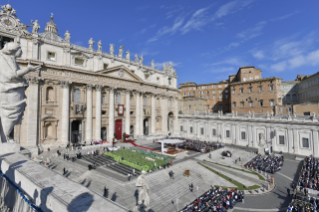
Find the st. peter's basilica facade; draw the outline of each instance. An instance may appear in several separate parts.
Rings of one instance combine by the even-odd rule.
[[[64,146],[71,143],[99,141],[104,140],[110,141],[115,137],[120,140],[124,132],[135,136],[148,135],[160,135],[175,134],[179,129],[178,124],[178,102],[177,75],[171,64],[164,65],[163,70],[155,69],[153,60],[151,66],[143,65],[143,56],[134,55],[134,61],[132,61],[129,50],[124,51],[123,45],[116,56],[113,43],[109,47],[110,53],[102,52],[102,41],[96,42],[91,37],[88,43],[88,48],[72,44],[70,32],[66,32],[63,38],[59,36],[57,27],[53,20],[53,15],[41,34],[38,21],[30,21],[33,25],[32,34],[26,29],[31,26],[22,24],[16,15],[16,11],[9,5],[4,5],[0,14],[0,44],[2,49],[6,42],[15,42],[20,44],[23,52],[22,56],[17,60],[21,68],[26,67],[29,60],[34,65],[42,65],[41,73],[29,73],[25,78],[29,85],[26,90],[27,104],[21,124],[15,126],[13,134],[15,140],[35,153],[40,148]],[[97,50],[93,49],[97,43]]]

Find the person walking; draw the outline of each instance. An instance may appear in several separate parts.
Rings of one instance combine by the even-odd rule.
[[[128,181],[130,181],[131,175],[132,174],[128,174]]]
[[[307,190],[308,189],[304,188],[304,196],[307,196]]]
[[[66,170],[64,166],[63,171],[63,175],[67,174],[66,173]]]
[[[290,190],[291,189],[287,188],[287,193],[289,197],[290,195]]]
[[[190,191],[193,192],[193,187],[194,187],[192,182],[189,186]]]

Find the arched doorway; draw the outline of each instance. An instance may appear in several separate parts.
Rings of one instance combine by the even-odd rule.
[[[174,115],[171,111],[168,115],[167,122],[168,120],[167,128],[168,126],[168,131],[171,132],[175,131],[174,130]]]
[[[145,118],[143,122],[144,135],[149,135],[149,118]]]
[[[74,120],[73,122],[72,120],[71,129],[71,142],[74,143],[81,143],[82,139],[82,120]]]
[[[101,137],[102,141],[106,141],[107,139],[107,131],[106,127],[102,127],[101,130]]]

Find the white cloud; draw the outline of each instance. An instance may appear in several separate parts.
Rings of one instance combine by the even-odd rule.
[[[237,66],[245,66],[245,62],[240,59],[236,57],[234,57],[232,58],[226,59],[222,61],[217,62],[210,64],[213,66],[224,64],[232,65]]]
[[[263,59],[265,56],[263,51],[260,50],[255,52],[254,51],[253,56],[258,59]]]
[[[295,11],[293,12],[280,17],[271,19],[271,21],[276,21],[285,19],[297,14],[301,12],[302,11]]]
[[[201,27],[206,25],[210,20],[204,15],[206,14],[209,7],[208,7],[197,10],[195,13],[194,13],[189,21],[181,28],[182,32],[182,34],[184,34],[194,29],[196,30],[200,30]]]
[[[147,56],[145,55],[153,56],[158,54],[160,52],[156,51],[154,52],[148,51],[150,50],[146,48],[144,49],[139,53],[137,54],[140,55]]]
[[[247,29],[237,34],[237,37],[241,38],[245,40],[248,40],[258,36],[262,34],[262,30],[267,22],[264,21],[262,22],[257,23],[254,27]]]
[[[282,61],[284,62],[280,62],[272,65],[271,66],[270,68],[276,71],[281,72],[279,71],[284,71],[287,67],[287,62],[286,61]]]
[[[214,17],[215,19],[220,18],[221,18],[230,14],[233,13],[237,12],[243,9],[249,5],[254,1],[250,0],[245,0],[247,1],[240,0],[241,1],[237,0],[230,2],[222,6],[215,12]]]

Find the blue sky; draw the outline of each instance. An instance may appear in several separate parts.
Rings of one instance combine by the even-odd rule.
[[[103,51],[109,52],[109,43],[115,44],[116,54],[120,45],[125,45],[125,50],[130,49],[132,61],[134,53],[143,54],[145,64],[149,66],[153,58],[157,67],[161,69],[163,63],[172,61],[178,73],[178,83],[192,81],[198,84],[216,82],[227,79],[230,74],[235,74],[240,66],[254,66],[262,70],[262,77],[276,76],[288,80],[294,80],[297,74],[313,74],[319,71],[319,12],[319,0],[235,0],[231,1],[223,0],[147,0],[95,1],[79,0],[75,1],[67,0],[62,1],[34,0],[23,1],[11,0],[10,4],[16,9],[18,18],[25,24],[30,24],[30,20],[39,20],[42,32],[46,24],[50,19],[50,14],[53,13],[61,38],[67,29],[71,34],[71,43],[88,47],[88,41],[91,37],[96,41],[95,50],[97,46],[97,41],[102,40],[103,46]],[[0,3],[6,4],[7,0]]]

